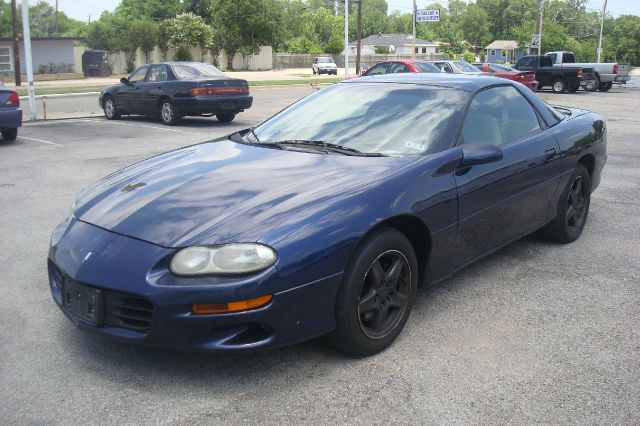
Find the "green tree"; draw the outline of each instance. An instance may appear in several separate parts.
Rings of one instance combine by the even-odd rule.
[[[146,19],[160,21],[173,18],[178,14],[182,12],[184,8],[179,0],[122,0],[115,10],[114,14],[126,20]]]
[[[542,48],[543,52],[563,50],[577,51],[581,45],[570,35],[564,27],[549,20],[543,19]],[[535,20],[530,20],[517,27],[512,28],[510,35],[517,40],[519,47],[530,42],[532,33],[534,33],[536,22]]]
[[[185,13],[179,15],[174,18],[167,20],[167,24],[166,28],[169,41],[171,45],[177,48],[183,48],[196,47],[200,48],[203,56],[208,49],[212,46],[213,36],[213,30],[204,22],[203,18],[192,13]]]
[[[489,32],[489,19],[486,11],[475,4],[470,4],[460,18],[462,31],[465,40],[475,46],[483,48],[492,41]]]
[[[219,38],[220,45],[225,51],[228,56],[228,65],[231,69],[235,53],[241,53],[245,58],[260,51],[260,46],[277,44],[281,37],[282,31],[281,27],[282,21],[282,3],[265,0],[214,0],[213,9],[213,25],[215,29],[215,37]]]
[[[612,31],[605,37],[604,50],[604,59],[624,62],[628,62],[634,65],[640,65],[640,16],[630,15],[621,15],[615,19]]]
[[[159,24],[153,21],[147,20],[136,20],[131,22],[129,32],[130,42],[141,50],[145,58],[146,63],[151,63],[151,54],[154,48],[158,44],[159,32]]]

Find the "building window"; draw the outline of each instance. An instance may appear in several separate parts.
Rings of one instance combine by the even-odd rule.
[[[7,71],[12,71],[13,69],[12,62],[11,47],[6,46],[6,47],[2,46],[4,47],[0,47],[0,72]]]
[[[425,54],[427,53],[427,48],[425,47],[422,48],[422,53]]]
[[[490,53],[491,56],[495,56],[496,54],[496,50],[491,50]]]

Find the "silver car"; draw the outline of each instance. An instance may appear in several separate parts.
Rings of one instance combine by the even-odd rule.
[[[312,67],[313,74],[324,74],[322,73],[337,75],[337,67],[332,57],[315,57]]]
[[[474,74],[481,75],[486,74],[474,66],[464,61],[458,60],[439,60],[437,61],[429,61],[440,68],[443,72],[447,73],[458,74],[467,74],[469,75]]]

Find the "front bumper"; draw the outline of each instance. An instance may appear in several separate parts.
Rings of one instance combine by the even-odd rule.
[[[183,278],[172,276],[166,267],[173,250],[110,232],[72,218],[68,224],[61,225],[54,232],[49,257],[49,282],[53,298],[64,313],[79,328],[122,340],[155,346],[189,350],[218,351],[236,351],[274,347],[305,340],[332,330],[335,326],[334,311],[335,296],[341,279],[341,274],[295,285],[283,284],[285,280],[278,275],[277,267],[273,267],[254,276],[241,278]],[[69,279],[101,290],[111,298],[121,295],[148,300],[152,312],[148,328],[142,331],[128,326],[126,322],[106,321],[96,326],[77,317],[63,308],[62,287]],[[250,299],[265,294],[272,294],[273,298],[267,305],[254,310],[224,314],[198,315],[190,313],[192,304],[225,302]]]
[[[206,96],[184,97],[176,97],[174,101],[180,114],[187,115],[214,114],[221,113],[237,113],[248,109],[252,106],[253,98],[249,95],[233,95],[229,96]]]
[[[19,128],[22,124],[22,110],[19,108],[4,108],[0,110],[0,129]]]

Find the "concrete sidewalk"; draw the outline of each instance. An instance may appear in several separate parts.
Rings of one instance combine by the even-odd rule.
[[[304,69],[297,68],[293,69],[262,71],[235,71],[225,72],[226,75],[233,78],[239,78],[251,81],[268,81],[273,80],[277,81],[315,78],[320,79],[327,79],[334,78],[337,76],[323,74],[318,76],[313,75],[311,69],[304,68]],[[79,87],[106,87],[118,83],[121,77],[120,75],[116,75],[109,77],[98,77],[68,80],[39,81],[34,83],[36,89],[66,88]],[[344,69],[339,69],[337,77],[344,77]],[[349,70],[349,75],[355,75],[355,67]],[[15,87],[14,83],[4,83],[9,87]],[[26,82],[23,82],[22,87],[26,87]]]

